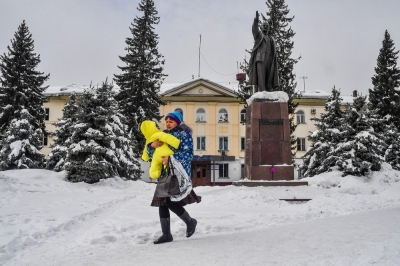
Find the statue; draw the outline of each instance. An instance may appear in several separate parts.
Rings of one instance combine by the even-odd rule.
[[[259,29],[259,14],[256,10],[256,16],[253,23],[252,30],[253,35],[255,42],[251,55],[248,72],[249,80],[249,85],[255,85],[257,91],[274,91],[279,85],[278,70],[278,66],[276,48],[275,42],[273,38],[268,35],[269,26],[267,21],[264,21],[261,26],[261,32]]]

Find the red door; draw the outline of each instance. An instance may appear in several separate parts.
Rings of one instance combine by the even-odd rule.
[[[211,165],[209,161],[192,161],[191,165],[192,167],[192,183],[193,187],[200,186],[206,186],[211,185]]]

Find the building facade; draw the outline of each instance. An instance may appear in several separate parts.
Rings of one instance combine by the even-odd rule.
[[[194,185],[223,185],[231,183],[245,177],[244,165],[245,151],[245,118],[246,110],[244,105],[234,92],[237,88],[237,83],[227,84],[221,84],[202,78],[198,78],[181,84],[165,84],[160,93],[161,97],[167,104],[160,107],[160,114],[164,116],[168,113],[177,110],[182,112],[184,122],[193,129],[194,155],[192,162],[192,178]],[[319,117],[324,111],[325,104],[329,94],[320,90],[314,92],[303,92],[300,98],[294,100],[299,103],[295,113],[295,121],[298,125],[293,135],[297,140],[297,148],[294,160],[296,166],[303,163],[302,157],[311,144],[307,138],[316,129],[312,117]],[[64,105],[69,99],[69,95],[74,92],[79,96],[87,86],[80,87],[74,84],[64,87],[51,87],[46,91],[49,101],[43,104],[46,111],[46,131],[55,132],[56,128],[52,125],[62,117]],[[47,155],[51,152],[50,146],[54,141],[54,137],[50,135],[44,141],[42,152]],[[149,163],[140,160],[144,172],[142,180],[152,182],[148,175]],[[352,103],[352,97],[343,95],[343,109],[347,103]],[[159,124],[161,130],[165,129],[165,122],[162,118]],[[301,173],[295,167],[295,178],[301,178]]]
[[[52,133],[56,131],[56,128],[53,124],[62,118],[64,105],[69,101],[69,97],[71,93],[75,93],[78,95],[82,94],[86,86],[81,87],[74,84],[68,86],[62,87],[49,87],[44,94],[48,97],[48,101],[43,104],[43,109],[44,107],[46,113],[45,124],[47,132]],[[50,145],[54,143],[54,136],[50,135],[45,137],[44,141],[44,145],[41,151],[46,157],[51,151]]]
[[[160,114],[165,115],[171,111],[182,111],[184,123],[193,129],[194,153],[195,155],[192,161],[192,180],[195,185],[224,184],[229,184],[244,177],[245,124],[244,126],[245,112],[244,106],[231,88],[202,78],[198,78],[169,89],[160,94],[162,98],[168,104],[160,107]],[[160,128],[165,130],[165,120],[160,120]]]

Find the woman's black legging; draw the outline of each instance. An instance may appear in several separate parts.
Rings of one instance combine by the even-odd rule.
[[[173,202],[169,199],[167,199],[166,204],[166,206],[160,206],[159,209],[159,214],[160,218],[170,218],[170,214],[169,210],[170,210],[176,214],[178,216],[182,216],[185,211],[184,207],[179,204],[180,203],[174,202]]]

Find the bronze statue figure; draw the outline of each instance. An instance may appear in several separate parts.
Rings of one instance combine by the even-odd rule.
[[[249,85],[256,85],[256,91],[274,91],[279,85],[278,70],[278,66],[276,48],[275,42],[273,38],[268,35],[269,26],[267,21],[263,22],[261,26],[261,32],[259,29],[259,14],[257,10],[256,15],[253,23],[252,30],[253,36],[255,41],[251,56],[249,63],[248,75],[249,77]]]

